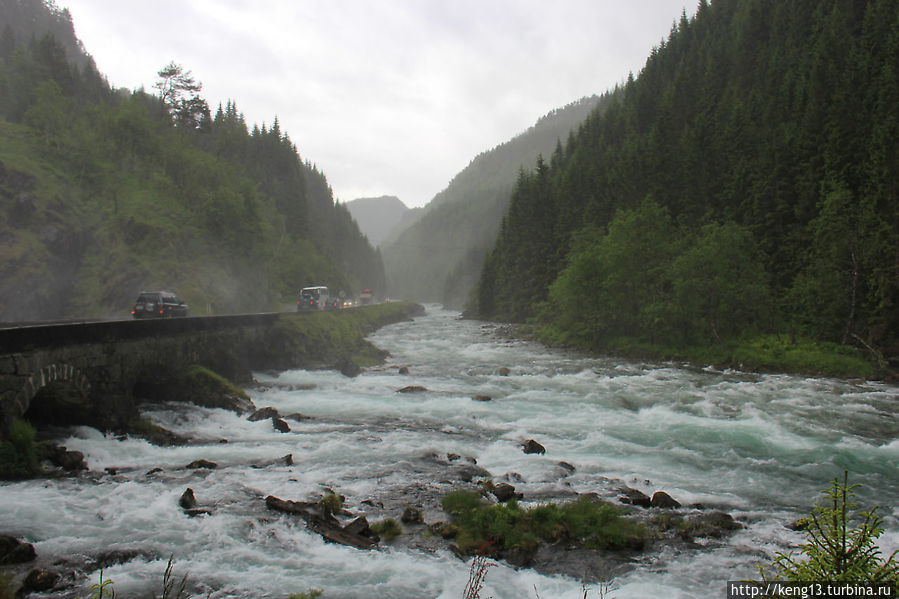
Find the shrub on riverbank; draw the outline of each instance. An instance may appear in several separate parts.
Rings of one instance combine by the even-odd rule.
[[[524,509],[513,499],[503,504],[489,504],[478,493],[469,491],[454,491],[442,499],[442,506],[452,517],[459,530],[456,540],[463,553],[497,555],[506,552],[522,552],[533,555],[541,541],[553,542],[564,541],[593,549],[614,549],[641,548],[646,540],[645,526],[625,517],[625,509],[604,502],[583,498],[563,504],[546,504]]]
[[[0,442],[0,478],[5,480],[29,478],[37,474],[40,470],[35,440],[36,430],[31,424],[24,420],[14,420],[10,426],[9,439]]]
[[[699,365],[711,364],[724,368],[731,367],[750,371],[779,372],[850,378],[873,378],[887,374],[883,369],[854,347],[804,338],[792,338],[787,335],[769,334],[704,346],[675,347],[649,343],[636,338],[619,338],[606,340],[599,346],[574,337],[552,325],[532,329],[533,336],[540,341],[552,346],[566,346],[589,351],[615,354],[645,359],[670,360],[683,360]]]

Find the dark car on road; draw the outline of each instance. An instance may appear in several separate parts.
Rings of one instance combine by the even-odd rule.
[[[141,292],[131,310],[131,314],[135,319],[140,318],[153,318],[184,317],[188,315],[188,305],[177,298],[175,293],[167,291],[154,291],[152,292]]]

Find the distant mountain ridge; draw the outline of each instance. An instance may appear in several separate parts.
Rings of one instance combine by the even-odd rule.
[[[345,203],[344,205],[358,224],[360,229],[372,245],[377,247],[383,240],[387,238],[396,227],[400,225],[416,211],[407,207],[398,197],[385,195],[379,197],[359,198]]]
[[[428,302],[439,302],[451,308],[461,308],[479,275],[485,254],[492,247],[521,169],[530,169],[540,155],[549,156],[576,130],[592,111],[608,103],[609,95],[586,97],[554,110],[542,117],[526,131],[497,147],[479,154],[425,207],[380,245],[391,296]]]

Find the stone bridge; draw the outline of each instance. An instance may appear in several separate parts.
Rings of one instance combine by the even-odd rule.
[[[302,315],[269,313],[251,315],[59,324],[0,329],[0,437],[4,436],[12,420],[24,417],[36,423],[86,424],[100,428],[117,428],[137,416],[136,392],[142,386],[169,380],[188,364],[200,364],[236,382],[249,380],[251,370],[271,367],[272,332],[281,318],[302,318]]]

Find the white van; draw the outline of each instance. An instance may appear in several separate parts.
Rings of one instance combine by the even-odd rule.
[[[297,311],[314,310],[319,310],[324,309],[330,296],[328,288],[324,286],[315,286],[301,289],[297,305]]]

